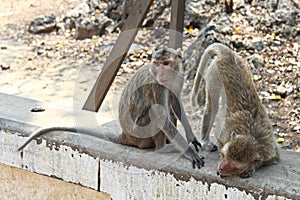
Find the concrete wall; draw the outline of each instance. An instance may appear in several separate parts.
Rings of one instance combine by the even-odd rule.
[[[78,186],[83,191],[79,193],[88,199],[103,198],[111,198],[100,191],[111,195],[112,199],[252,199],[300,199],[300,177],[299,162],[300,154],[282,151],[282,160],[279,164],[262,168],[252,177],[248,179],[241,179],[237,177],[220,178],[215,172],[219,157],[217,153],[210,153],[205,156],[205,167],[198,169],[193,169],[190,162],[176,154],[158,154],[151,150],[142,150],[113,143],[109,141],[76,133],[56,132],[47,135],[41,140],[34,140],[22,153],[15,150],[25,141],[27,136],[39,126],[56,125],[60,122],[68,124],[74,117],[74,113],[67,113],[50,108],[35,101],[18,97],[0,94],[0,164],[0,194],[7,194],[6,198],[15,196],[19,199],[24,199],[23,194],[28,192],[32,198],[38,199],[42,195],[50,200],[54,194],[66,195],[64,199],[78,199],[75,192]],[[97,130],[106,134],[117,134],[119,130],[117,124],[113,122],[100,125]],[[47,110],[42,113],[30,113],[32,107],[43,106]],[[54,187],[48,182],[62,180]],[[49,116],[55,116],[56,122],[49,121]],[[31,191],[26,185],[32,185],[36,190]],[[17,192],[17,186],[21,186],[22,193]],[[28,174],[28,179],[22,178],[23,174]],[[16,168],[24,169],[31,172],[25,172]],[[44,189],[39,189],[41,185],[45,185]],[[47,187],[56,188],[50,191]],[[58,184],[65,184],[69,186],[62,186]],[[11,194],[6,191],[13,191]]]
[[[0,184],[1,182],[0,191],[0,199],[32,199],[51,199],[55,200],[60,199],[98,199],[109,200],[111,199],[110,195],[103,193],[74,184],[68,183],[68,182],[30,172],[17,168],[1,164],[0,165]]]

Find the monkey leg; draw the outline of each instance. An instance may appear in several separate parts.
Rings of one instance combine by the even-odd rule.
[[[175,145],[171,143],[172,144],[166,144],[161,148],[157,149],[156,147],[156,152],[159,153],[169,153],[180,152],[176,146],[177,145]]]
[[[217,113],[219,104],[218,103],[219,97],[213,99],[213,103],[212,104],[212,99],[210,95],[208,93],[207,95],[206,104],[204,112],[204,114],[202,122],[201,139],[202,149],[209,152],[215,151],[217,150],[217,146],[214,143],[210,142],[209,135],[210,132]]]
[[[139,147],[137,148],[143,149],[154,148],[156,144],[152,138],[139,138],[128,134],[123,131],[121,135],[121,139],[120,143],[125,145]]]
[[[180,152],[176,145],[172,143],[166,144],[166,141],[167,139],[164,133],[164,132],[160,131],[162,132],[160,132],[156,135],[153,138],[155,142],[155,149],[157,153],[169,153]]]
[[[153,135],[153,139],[155,144],[155,150],[158,151],[159,151],[166,146],[166,138],[165,134],[161,131],[159,133],[154,136]]]
[[[197,91],[193,91],[191,97],[192,106],[195,107],[197,104],[201,110],[205,104],[206,96],[206,86],[205,82],[203,78],[202,77],[200,81],[196,80],[196,83],[193,85],[199,84]]]

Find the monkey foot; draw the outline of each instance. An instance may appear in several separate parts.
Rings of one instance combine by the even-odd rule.
[[[203,144],[202,145],[201,149],[208,152],[212,152],[217,151],[218,147],[213,143],[211,142],[206,142]]]

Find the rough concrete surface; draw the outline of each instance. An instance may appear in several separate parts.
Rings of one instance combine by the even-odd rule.
[[[100,175],[99,186],[101,190],[110,194],[118,195],[118,191],[121,192],[118,197],[122,200],[129,193],[131,195],[137,194],[134,188],[138,189],[144,193],[137,197],[142,197],[148,193],[160,191],[163,200],[163,195],[169,195],[174,194],[178,197],[182,196],[187,197],[200,193],[199,199],[208,199],[209,196],[215,194],[227,197],[233,197],[234,193],[239,198],[227,198],[230,199],[237,199],[241,198],[250,199],[276,199],[281,198],[300,199],[300,177],[299,162],[300,154],[286,151],[281,151],[281,161],[279,164],[265,167],[257,171],[253,177],[246,179],[241,179],[237,177],[233,177],[221,178],[216,175],[216,168],[218,163],[219,157],[218,153],[200,154],[205,155],[205,167],[198,169],[193,169],[190,162],[184,158],[179,158],[179,154],[158,154],[152,150],[142,150],[113,143],[105,140],[76,133],[51,133],[44,137],[47,140],[39,144],[34,141],[26,147],[22,155],[13,151],[27,138],[19,136],[28,136],[37,126],[54,125],[58,122],[69,124],[68,120],[74,120],[74,115],[46,107],[38,102],[10,95],[0,94],[0,126],[4,131],[0,132],[0,161],[2,164],[6,158],[5,164],[30,169],[38,173],[44,173],[35,167],[48,159],[62,162],[49,164],[51,166],[56,166],[57,169],[66,165],[62,159],[58,159],[59,155],[64,156],[64,151],[73,151],[79,153],[66,153],[65,156],[69,157],[73,155],[74,159],[81,159],[85,156],[87,160],[100,160]],[[118,134],[120,131],[116,122],[102,124],[98,128],[99,132],[105,133]],[[45,112],[39,113],[34,113],[30,112],[31,108],[38,105],[45,107]],[[58,152],[55,158],[50,158],[51,152]],[[118,185],[123,185],[124,190],[119,190]],[[158,187],[158,185],[169,188],[168,191],[162,188]],[[55,115],[55,122],[49,120]],[[53,170],[51,175],[55,175],[57,171]],[[48,157],[42,155],[46,154],[49,152]],[[167,187],[164,183],[172,185]],[[96,183],[97,177],[92,182]],[[83,158],[82,162],[86,162]],[[76,176],[76,172],[72,175]],[[67,168],[73,170],[73,168]]]

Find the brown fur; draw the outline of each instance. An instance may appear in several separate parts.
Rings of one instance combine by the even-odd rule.
[[[200,144],[194,135],[185,115],[180,98],[180,93],[182,89],[183,82],[183,78],[181,74],[182,70],[181,57],[178,51],[171,49],[159,49],[153,53],[152,62],[140,68],[128,83],[121,96],[119,107],[119,119],[122,129],[121,143],[132,146],[136,146],[140,148],[155,148],[160,151],[166,146],[166,139],[169,140],[176,150],[181,151],[185,156],[191,160],[194,166],[196,165],[200,168],[204,163],[202,159],[189,146],[190,142],[197,148]],[[182,137],[176,127],[176,122],[177,118],[181,121],[185,129],[187,141]],[[150,110],[152,105],[161,105],[159,109]],[[155,63],[161,63],[157,67]],[[151,111],[153,117],[151,120]]]
[[[223,155],[223,159],[219,166],[219,173],[222,175],[239,174],[244,178],[251,176],[256,168],[262,165],[278,160],[279,156],[271,125],[266,112],[258,96],[252,77],[250,69],[246,61],[233,53],[233,51],[224,45],[216,43],[209,46],[204,53],[198,71],[201,75],[197,74],[195,83],[199,83],[199,79],[203,78],[205,87],[197,85],[193,86],[192,99],[194,102],[200,99],[198,95],[203,93],[205,89],[206,100],[205,109],[201,134],[201,142],[205,149],[209,150],[215,146],[209,140],[209,133],[217,112],[219,109],[218,107],[220,95],[225,104],[222,109],[225,114],[225,121],[224,126],[217,137],[219,145],[220,151]],[[222,93],[222,88],[226,92]]]

